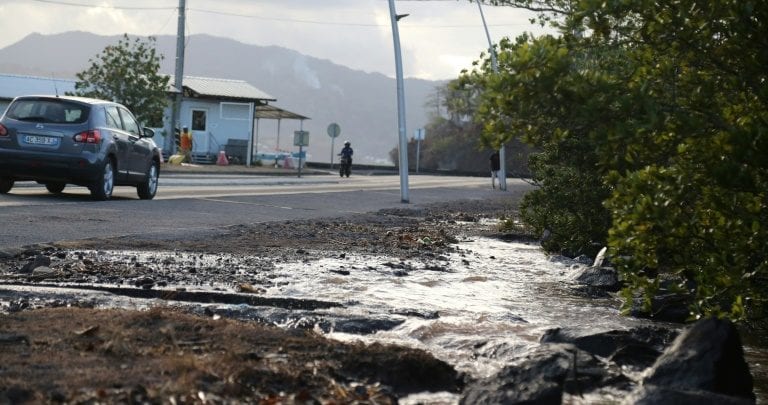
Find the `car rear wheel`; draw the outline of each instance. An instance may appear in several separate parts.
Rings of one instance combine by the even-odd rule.
[[[108,159],[105,163],[103,168],[98,178],[90,187],[91,195],[94,200],[103,201],[111,198],[114,186],[114,170],[112,161]]]
[[[53,183],[46,183],[45,186],[47,190],[51,193],[57,194],[62,192],[64,189],[66,185],[65,183],[55,182]]]
[[[148,170],[146,174],[145,178],[143,182],[137,186],[137,191],[139,198],[145,200],[149,200],[153,199],[156,193],[158,185],[159,171],[157,162],[153,161]]]
[[[0,177],[0,194],[5,194],[9,192],[12,188],[14,184],[14,180],[10,178],[2,177]]]

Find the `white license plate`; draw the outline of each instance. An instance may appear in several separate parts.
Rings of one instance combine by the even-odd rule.
[[[40,136],[32,135],[25,135],[24,138],[24,142],[28,144],[43,145],[58,145],[59,139],[55,137]]]

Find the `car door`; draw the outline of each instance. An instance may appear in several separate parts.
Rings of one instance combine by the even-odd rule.
[[[116,182],[124,182],[129,176],[130,167],[129,167],[131,148],[131,136],[124,128],[123,120],[116,105],[105,105],[107,127],[111,129],[112,139],[117,149],[116,156],[117,160],[116,165]]]
[[[139,181],[146,173],[148,169],[148,165],[152,157],[152,150],[148,147],[148,143],[141,138],[141,128],[137,121],[131,112],[124,107],[120,106],[118,110],[123,121],[123,126],[129,137],[129,157],[126,165],[129,171],[129,176],[132,181]]]

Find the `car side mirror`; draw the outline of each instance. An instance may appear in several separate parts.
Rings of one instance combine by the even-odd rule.
[[[143,127],[143,133],[142,137],[147,137],[149,138],[154,137],[155,133],[155,132],[153,129],[145,127]]]

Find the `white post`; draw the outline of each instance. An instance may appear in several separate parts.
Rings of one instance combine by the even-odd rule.
[[[253,102],[249,102],[249,119],[250,125],[248,133],[248,142],[246,158],[246,167],[251,167],[252,162],[252,158],[254,139],[254,130],[255,110],[255,106]]]
[[[331,139],[332,143],[331,148],[330,169],[333,170],[334,157],[335,147],[335,137],[331,137]]]
[[[498,65],[496,55],[483,12],[481,4],[481,1],[477,1],[478,6],[489,46],[489,51],[491,56],[492,68],[494,73],[498,73]],[[505,148],[504,144],[501,144],[499,152],[500,167],[499,174],[499,187],[501,191],[507,191],[506,178],[506,171]]]
[[[401,203],[409,203],[408,188],[408,147],[406,131],[404,89],[400,42],[397,21],[404,16],[397,16],[395,9],[394,0],[389,0],[389,5],[393,37],[396,68],[398,111],[399,145],[399,166],[401,190]]]

